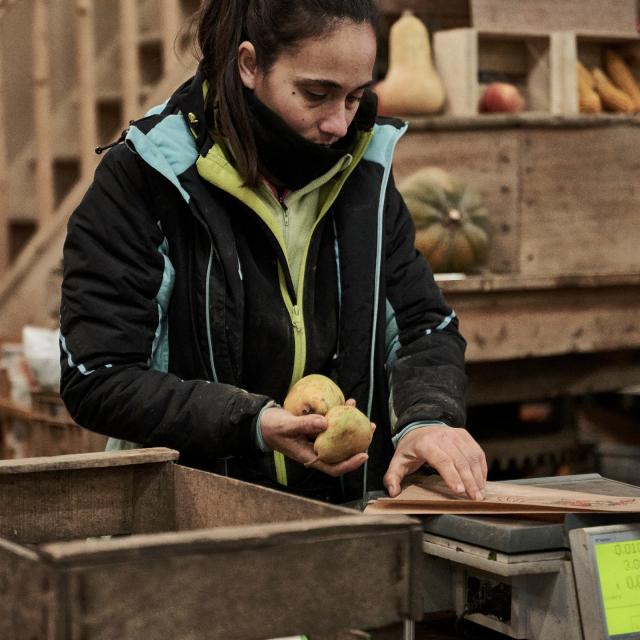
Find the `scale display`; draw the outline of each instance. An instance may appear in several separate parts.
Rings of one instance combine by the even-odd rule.
[[[627,531],[597,534],[592,537],[593,551],[597,569],[598,582],[608,637],[617,639],[632,638],[640,638],[640,531],[631,532]]]

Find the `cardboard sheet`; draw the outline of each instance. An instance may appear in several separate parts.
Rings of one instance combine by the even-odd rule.
[[[601,495],[597,494],[500,482],[487,482],[484,501],[476,501],[461,497],[449,490],[442,479],[438,476],[416,477],[412,476],[397,498],[383,498],[370,502],[364,513],[441,514],[473,514],[480,515],[545,514],[577,512],[599,512],[630,513],[640,512],[640,498]]]

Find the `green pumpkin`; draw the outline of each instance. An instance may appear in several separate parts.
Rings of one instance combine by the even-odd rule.
[[[399,189],[414,221],[416,232],[415,246],[425,256],[434,272],[461,272],[466,273],[475,271],[486,261],[489,244],[489,224],[488,213],[477,195],[466,185],[447,172],[437,167],[424,167],[407,178],[399,185]]]

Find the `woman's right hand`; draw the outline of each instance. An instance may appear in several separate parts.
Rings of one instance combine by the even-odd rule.
[[[263,440],[267,446],[302,464],[309,463],[317,457],[313,448],[313,439],[327,428],[327,421],[323,416],[316,414],[311,414],[303,416],[295,416],[284,409],[276,407],[272,407],[263,411],[260,421]],[[308,466],[334,477],[353,471],[363,465],[368,458],[367,453],[359,453],[339,463],[329,464],[319,461],[314,462]]]

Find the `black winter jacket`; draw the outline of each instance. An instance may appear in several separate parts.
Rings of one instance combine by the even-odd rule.
[[[319,491],[334,489],[336,481],[287,459],[286,467],[256,446],[255,427],[260,410],[271,398],[281,403],[290,385],[300,376],[317,371],[331,376],[377,426],[366,467],[343,478],[331,499],[355,499],[366,489],[382,488],[382,477],[393,452],[392,435],[412,423],[431,419],[464,426],[464,345],[453,311],[447,306],[424,259],[414,249],[414,225],[391,177],[391,158],[395,144],[407,126],[396,120],[379,118],[365,154],[314,231],[306,260],[302,299],[296,299],[283,249],[262,219],[246,204],[201,178],[194,164],[199,156],[206,156],[215,144],[208,135],[202,95],[202,80],[197,76],[180,87],[169,101],[129,127],[126,142],[111,150],[98,167],[95,180],[69,222],[65,245],[61,316],[62,397],[74,420],[89,429],[146,446],[167,446],[179,450],[182,463],[218,471],[220,458],[233,475],[264,484],[287,483],[290,490],[317,496]]]

